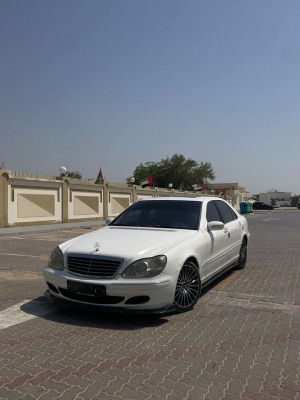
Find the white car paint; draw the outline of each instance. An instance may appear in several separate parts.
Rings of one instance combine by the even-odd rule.
[[[88,305],[113,309],[142,310],[147,311],[164,310],[172,305],[180,271],[187,260],[192,260],[198,269],[202,285],[206,283],[213,277],[235,263],[238,259],[243,237],[248,241],[249,235],[247,221],[244,216],[239,215],[226,201],[226,203],[236,215],[236,219],[221,226],[221,230],[209,231],[207,227],[206,210],[209,201],[225,201],[217,198],[203,196],[195,198],[180,197],[143,199],[139,201],[137,207],[143,202],[147,202],[148,205],[155,201],[172,202],[189,205],[186,201],[197,202],[201,207],[201,214],[198,229],[184,229],[134,226],[114,226],[110,225],[98,230],[70,240],[58,246],[63,254],[65,267],[62,271],[48,266],[44,269],[44,276],[49,288],[49,293],[55,298],[71,302],[78,305]],[[116,258],[121,260],[121,264],[115,275],[110,278],[101,278],[75,275],[67,270],[68,256],[79,256]],[[125,299],[115,304],[103,304],[100,299],[92,303],[87,295],[86,300],[66,298],[67,280],[79,283],[87,283],[91,285],[105,285],[106,296],[119,296]],[[167,262],[163,271],[157,276],[150,278],[134,278],[126,279],[121,276],[124,270],[135,261],[162,255],[166,256]],[[125,304],[127,300],[138,296],[149,296],[149,300],[140,304]],[[171,203],[159,203],[164,204],[171,205]]]

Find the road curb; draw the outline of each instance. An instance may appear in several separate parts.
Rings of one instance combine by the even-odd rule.
[[[89,221],[85,222],[79,222],[60,224],[43,225],[33,226],[24,226],[4,228],[0,228],[0,236],[9,235],[14,235],[30,233],[39,232],[45,232],[63,230],[68,230],[82,228],[102,227],[105,226],[105,221]]]

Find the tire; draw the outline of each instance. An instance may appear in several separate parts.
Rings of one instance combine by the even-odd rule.
[[[241,248],[240,249],[238,263],[237,265],[238,269],[244,269],[246,265],[247,257],[247,240],[244,238],[242,242]]]
[[[174,297],[174,303],[176,310],[180,312],[184,312],[192,309],[197,302],[201,292],[201,283],[198,269],[195,264],[191,261],[186,261],[183,266],[179,274]]]

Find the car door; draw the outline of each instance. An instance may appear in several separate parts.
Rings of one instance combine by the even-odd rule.
[[[205,280],[213,276],[220,268],[224,267],[227,263],[229,258],[227,252],[228,254],[229,243],[228,230],[224,225],[224,229],[218,230],[209,231],[207,228],[207,224],[212,221],[223,222],[222,217],[216,205],[214,200],[207,202],[206,213],[206,228],[204,232],[207,244],[207,257],[206,261],[203,266],[203,275]]]
[[[228,237],[227,246],[227,253],[225,259],[229,264],[235,261],[238,257],[242,239],[242,225],[235,211],[231,208],[227,202],[220,200],[216,200],[215,203],[221,216],[221,218],[224,223],[224,228],[226,232]]]

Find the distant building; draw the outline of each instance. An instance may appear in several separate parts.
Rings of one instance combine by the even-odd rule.
[[[265,202],[267,204],[273,204],[276,202],[281,206],[292,206],[292,200],[294,196],[295,195],[291,192],[287,192],[272,191],[265,193],[259,193],[259,201]]]
[[[292,207],[298,207],[298,205],[300,201],[300,196],[298,195],[296,195],[292,197],[291,204]]]

